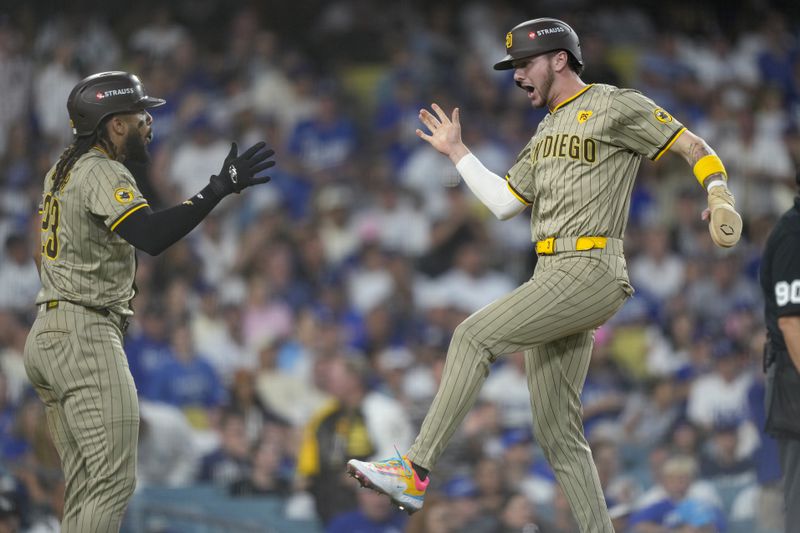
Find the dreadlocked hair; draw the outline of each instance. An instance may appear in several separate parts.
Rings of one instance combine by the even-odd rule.
[[[71,170],[77,160],[84,154],[94,146],[98,145],[109,151],[113,146],[108,136],[107,130],[105,126],[110,117],[106,117],[98,126],[93,133],[87,136],[76,137],[72,144],[67,147],[61,155],[54,171],[53,182],[50,192],[55,193],[65,185]]]

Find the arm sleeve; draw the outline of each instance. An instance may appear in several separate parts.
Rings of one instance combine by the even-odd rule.
[[[514,216],[523,210],[529,204],[511,191],[506,180],[488,170],[473,153],[469,153],[460,159],[456,167],[459,173],[478,199],[500,220],[505,220]]]
[[[682,124],[666,111],[658,106],[650,99],[639,92],[631,89],[623,89],[618,92],[613,99],[609,111],[611,120],[610,134],[614,142],[654,161],[660,158],[686,129]]]
[[[151,255],[157,255],[176,242],[197,226],[219,202],[221,198],[215,194],[209,184],[195,196],[179,205],[154,213],[146,204],[142,204],[142,209],[132,209],[122,216],[111,228],[133,246]]]
[[[533,168],[531,156],[532,139],[518,155],[515,163],[508,171],[505,176],[507,187],[512,194],[524,205],[531,205],[535,196],[534,191]]]
[[[775,250],[773,257],[771,268],[774,295],[777,308],[778,317],[800,315],[800,233],[794,232],[787,232]]]

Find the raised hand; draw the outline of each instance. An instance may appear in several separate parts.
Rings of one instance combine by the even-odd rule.
[[[435,115],[425,109],[421,109],[419,115],[421,121],[431,133],[428,134],[419,129],[415,130],[417,136],[424,140],[441,153],[451,158],[454,163],[469,152],[463,143],[461,137],[460,113],[458,108],[454,108],[451,118],[434,102],[431,107]]]
[[[275,162],[269,159],[274,155],[274,150],[268,148],[265,142],[259,142],[249,148],[239,156],[236,143],[232,143],[230,153],[226,156],[221,172],[217,175],[211,176],[211,184],[216,193],[223,196],[234,192],[238,193],[245,188],[254,185],[268,182],[271,178],[269,176],[255,177],[258,173],[275,165]]]

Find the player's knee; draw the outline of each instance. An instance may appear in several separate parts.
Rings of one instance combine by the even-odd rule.
[[[110,515],[123,513],[134,493],[136,485],[136,474],[116,474],[92,479],[88,485],[84,505],[92,513],[100,513],[104,515]]]
[[[123,496],[131,497],[135,490],[137,483],[137,479],[135,473],[130,474],[126,475],[120,481],[120,489]]]
[[[137,482],[135,471],[134,469],[124,468],[126,469],[120,469],[108,477],[106,483],[108,486],[108,492],[113,494],[114,497],[126,502],[133,494],[135,490]]]
[[[481,340],[477,335],[475,329],[471,327],[467,322],[463,322],[455,328],[450,345],[452,350],[454,348],[458,349],[463,346],[469,346],[472,348],[479,348],[483,346]]]

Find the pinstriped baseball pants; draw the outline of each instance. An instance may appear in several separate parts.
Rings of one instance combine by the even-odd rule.
[[[430,470],[474,402],[494,360],[503,354],[524,351],[536,438],[566,495],[581,532],[614,532],[590,449],[583,433],[580,397],[590,361],[594,330],[612,316],[632,293],[621,249],[616,250],[594,250],[582,252],[568,252],[539,258],[533,278],[506,296],[477,311],[456,328],[449,348],[440,386],[407,458]]]
[[[138,399],[122,344],[122,335],[116,315],[106,317],[78,306],[60,303],[59,308],[40,312],[28,336],[24,350],[26,372],[45,406],[49,429],[60,457],[66,481],[65,505],[61,531],[65,533],[110,533],[119,531],[123,515],[135,487],[135,473],[139,420]]]

